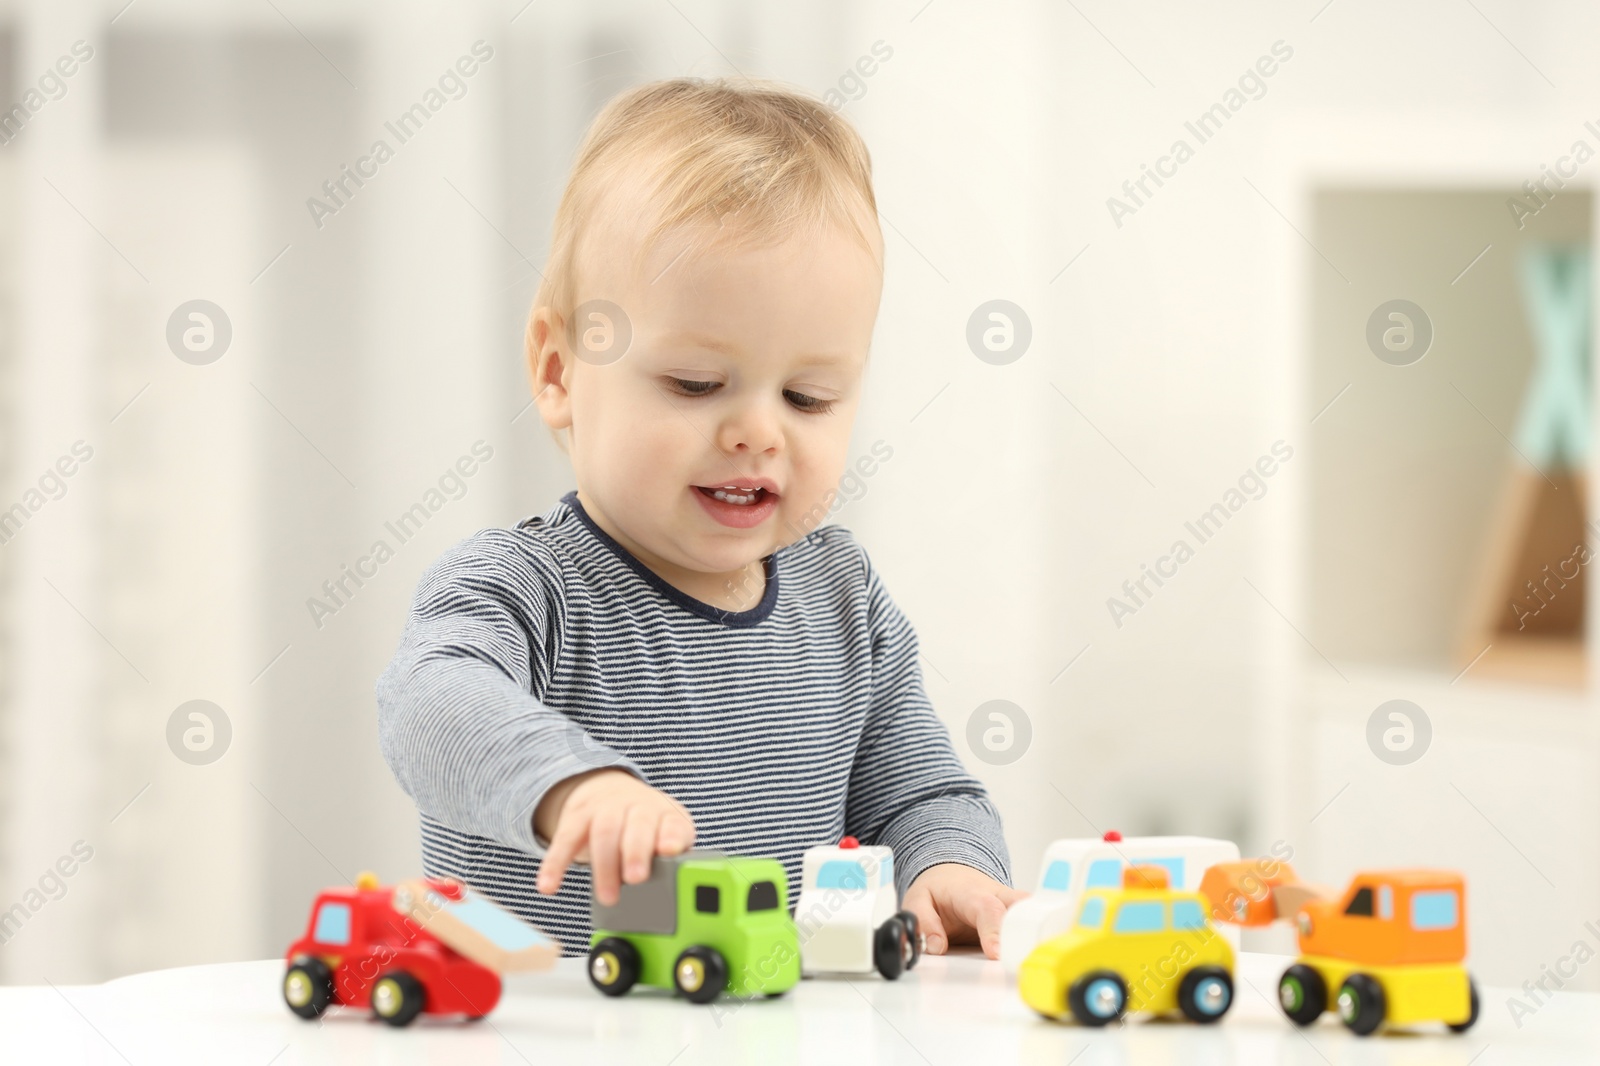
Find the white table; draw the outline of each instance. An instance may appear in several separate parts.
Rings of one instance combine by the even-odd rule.
[[[584,1064],[826,1063],[830,1066],[1031,1063],[1082,1066],[1165,1064],[1288,1063],[1303,1066],[1392,1063],[1488,1065],[1600,1062],[1600,995],[1560,994],[1517,1028],[1506,1006],[1507,989],[1483,989],[1480,1023],[1463,1037],[1439,1029],[1358,1039],[1328,1016],[1306,1031],[1290,1026],[1271,999],[1286,958],[1243,954],[1234,1009],[1217,1027],[1134,1018],[1122,1026],[1097,1031],[1046,1021],[1024,1006],[997,963],[960,954],[926,959],[899,983],[872,978],[808,980],[780,999],[702,1008],[642,987],[622,999],[605,999],[588,985],[580,959],[563,960],[554,972],[511,978],[499,1007],[476,1024],[421,1018],[408,1029],[394,1030],[360,1012],[335,1009],[320,1022],[303,1022],[288,1011],[280,997],[281,959],[192,967],[136,975],[93,986],[0,988],[0,1063],[250,1064],[280,1066],[305,1063]]]

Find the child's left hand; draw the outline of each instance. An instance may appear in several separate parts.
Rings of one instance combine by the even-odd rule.
[[[978,943],[988,958],[999,958],[1000,926],[1006,908],[1028,893],[1009,888],[979,870],[957,863],[944,863],[929,867],[916,878],[904,897],[903,907],[918,916],[927,954],[943,954],[950,944]]]

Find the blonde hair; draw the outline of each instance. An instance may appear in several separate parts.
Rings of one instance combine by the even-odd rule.
[[[881,244],[868,150],[856,129],[816,98],[770,83],[680,78],[644,84],[613,98],[594,119],[580,146],[554,220],[549,257],[532,311],[548,306],[569,323],[574,309],[579,252],[594,221],[605,214],[606,200],[624,180],[643,189],[645,236],[635,254],[641,259],[661,237],[678,226],[715,222],[719,229],[700,251],[720,240],[779,241],[806,227],[833,223],[853,232],[876,258],[875,236]],[[526,345],[533,352],[533,318],[530,312]]]

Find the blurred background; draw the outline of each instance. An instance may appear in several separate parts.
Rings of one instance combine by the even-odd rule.
[[[860,126],[872,149],[887,249],[887,284],[855,452],[893,451],[836,513],[865,542],[921,636],[928,692],[1003,810],[1018,884],[1032,886],[1048,840],[1104,832],[1226,835],[1249,853],[1287,845],[1303,875],[1339,884],[1362,866],[1448,865],[1468,873],[1472,963],[1482,982],[1521,987],[1600,938],[1600,748],[1586,564],[1600,545],[1587,518],[1595,180],[1600,146],[1600,10],[1581,2],[1306,0],[1209,5],[915,0],[804,5],[703,0],[363,3],[346,0],[34,0],[0,8],[0,575],[0,981],[62,984],[181,964],[275,956],[300,931],[314,891],[373,868],[387,881],[420,872],[417,815],[377,752],[373,683],[395,648],[416,577],[450,543],[550,508],[572,475],[529,402],[520,342],[555,207],[579,135],[604,101],[630,84],[674,75],[772,77],[818,94]],[[1580,968],[1567,987],[1600,988],[1600,967]]]

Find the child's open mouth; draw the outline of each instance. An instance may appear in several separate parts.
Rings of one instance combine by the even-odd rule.
[[[699,491],[704,494],[727,503],[746,506],[756,503],[762,496],[767,494],[767,490],[760,488],[742,490],[734,486],[711,488],[696,486]]]
[[[736,528],[750,528],[765,520],[776,508],[778,493],[764,486],[746,483],[717,486],[693,486],[696,497],[710,516],[721,524]]]

